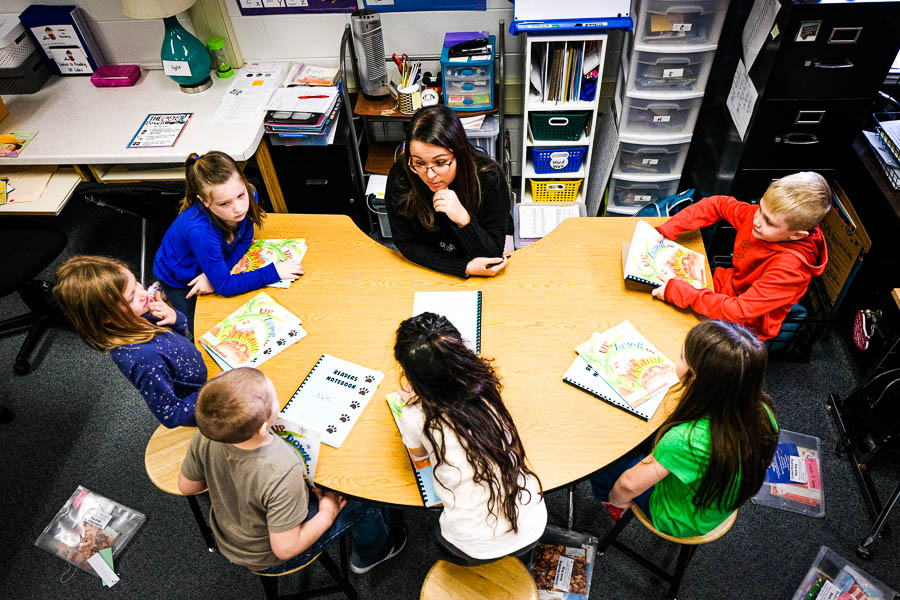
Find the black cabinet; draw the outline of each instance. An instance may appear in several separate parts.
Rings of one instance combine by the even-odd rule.
[[[752,2],[731,2],[681,182],[681,188],[696,187],[700,195],[731,194],[742,200],[758,199],[770,179],[801,170],[817,170],[827,177],[829,170],[839,167],[841,158],[872,109],[873,100],[900,46],[900,3],[889,1],[858,1],[830,0],[820,1],[782,0],[776,22],[777,36],[770,35],[749,73],[759,96],[744,140],[738,134],[725,104],[742,51],[741,36]]]
[[[288,210],[292,213],[343,214],[350,216],[361,230],[369,234],[371,228],[364,198],[358,197],[353,166],[352,146],[349,141],[349,132],[345,113],[341,117],[333,144],[322,146],[290,146],[272,145],[271,153]]]

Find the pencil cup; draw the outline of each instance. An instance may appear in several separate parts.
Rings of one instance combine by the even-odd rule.
[[[413,114],[422,107],[421,90],[421,84],[417,83],[399,90],[399,109],[402,114]]]

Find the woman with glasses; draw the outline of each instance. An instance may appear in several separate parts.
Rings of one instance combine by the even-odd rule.
[[[494,276],[506,266],[507,260],[503,253],[506,232],[510,217],[510,193],[505,179],[498,164],[487,155],[473,148],[470,144],[457,114],[446,106],[436,105],[420,109],[410,122],[404,148],[389,174],[386,190],[387,213],[394,242],[402,254],[412,262],[439,271],[463,277],[475,275]]]

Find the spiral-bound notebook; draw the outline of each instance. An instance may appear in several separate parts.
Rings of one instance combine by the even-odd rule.
[[[415,293],[412,317],[427,312],[443,315],[457,328],[466,344],[474,353],[481,354],[481,335],[482,291],[420,291]]]
[[[417,485],[425,507],[431,507],[441,505],[441,500],[437,495],[434,486],[434,482],[433,467],[428,457],[421,459],[413,458],[412,449],[406,448],[413,468]],[[386,395],[388,405],[398,429],[400,428],[400,419],[405,403],[397,393],[393,392]]]
[[[622,248],[624,278],[657,287],[672,278],[680,279],[698,289],[707,285],[704,255],[665,238],[646,221],[639,221],[636,225],[631,243],[623,243]]]
[[[577,356],[563,377],[564,381],[644,420],[648,421],[652,418],[666,394],[667,388],[649,398],[637,406],[633,406],[623,399],[603,378],[598,371],[589,365],[581,356]]]
[[[322,442],[336,448],[341,446],[383,378],[383,373],[329,355],[323,354],[282,410],[280,415],[285,419],[302,423],[320,432]]]

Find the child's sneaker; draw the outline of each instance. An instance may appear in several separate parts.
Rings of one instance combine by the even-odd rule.
[[[392,546],[389,551],[384,557],[372,564],[364,567],[360,567],[354,564],[351,559],[349,566],[352,572],[358,574],[363,574],[369,571],[374,567],[388,560],[401,552],[405,546],[408,537],[406,527],[402,525],[392,526],[391,533]]]

